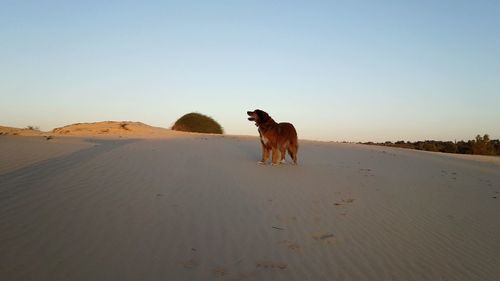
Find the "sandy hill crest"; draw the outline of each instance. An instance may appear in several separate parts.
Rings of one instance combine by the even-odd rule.
[[[183,134],[166,128],[154,127],[140,122],[124,121],[101,121],[103,122],[85,123],[77,123],[53,129],[52,131],[46,132],[42,132],[38,130],[23,129],[17,128],[0,126],[0,135],[36,136],[45,136],[49,135],[54,136],[97,136],[142,137],[169,137]]]
[[[52,132],[55,135],[84,136],[111,135],[109,136],[165,136],[174,134],[175,133],[168,129],[150,126],[140,122],[124,121],[102,121],[104,122],[86,123],[77,123],[54,129]]]
[[[4,126],[0,126],[0,135],[20,136],[39,136],[44,134],[39,130],[27,128],[17,128]]]

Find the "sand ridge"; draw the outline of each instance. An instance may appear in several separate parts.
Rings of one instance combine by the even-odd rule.
[[[75,136],[91,138],[94,137],[111,137],[134,138],[166,138],[185,135],[185,133],[164,128],[156,127],[145,124],[141,122],[125,121],[103,121],[101,122],[81,123],[77,123],[57,128],[47,132],[36,130],[0,126],[0,135],[15,136],[43,136],[47,137],[70,136]]]
[[[40,130],[27,128],[19,128],[4,126],[0,126],[0,136],[39,136],[43,134]]]
[[[78,123],[58,128],[53,129],[52,132],[54,135],[65,136],[85,136],[89,137],[96,136],[110,136],[133,137],[146,137],[150,138],[161,137],[171,137],[175,135],[180,135],[182,133],[163,128],[150,126],[140,122],[124,121],[102,121],[104,122],[84,123]]]

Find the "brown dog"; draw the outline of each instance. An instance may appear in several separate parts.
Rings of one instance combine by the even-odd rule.
[[[255,121],[255,125],[258,127],[262,148],[262,160],[259,162],[264,164],[269,158],[270,151],[272,151],[272,161],[273,165],[278,164],[278,161],[285,162],[286,149],[293,160],[294,164],[297,164],[298,140],[297,133],[294,127],[291,123],[277,123],[264,111],[257,109],[253,111],[247,111],[249,121]]]

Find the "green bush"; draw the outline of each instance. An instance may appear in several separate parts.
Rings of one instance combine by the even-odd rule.
[[[208,133],[219,134],[223,134],[223,129],[220,124],[210,117],[197,113],[188,113],[177,120],[173,126],[172,125],[172,130],[182,131],[189,132]]]

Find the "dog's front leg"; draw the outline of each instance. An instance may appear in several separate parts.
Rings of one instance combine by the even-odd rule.
[[[262,149],[262,158],[260,162],[259,163],[261,164],[265,164],[268,159],[269,159],[269,155],[270,151],[265,145],[261,143]]]
[[[274,165],[278,165],[280,160],[281,160],[280,150],[277,147],[273,147],[272,150],[272,164]]]

